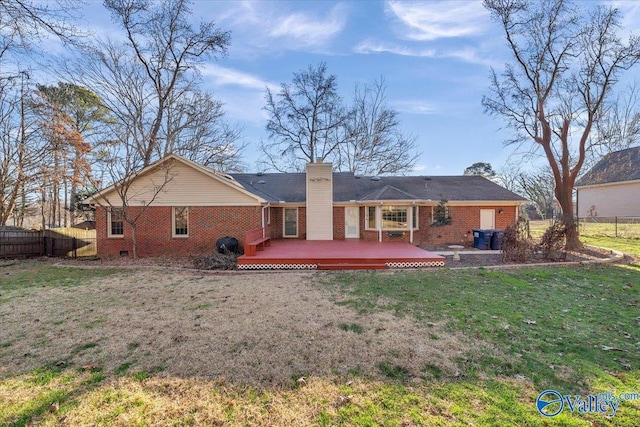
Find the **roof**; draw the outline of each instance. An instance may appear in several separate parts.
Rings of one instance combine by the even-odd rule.
[[[640,180],[640,146],[610,153],[606,155],[579,179],[576,184],[577,187],[627,181]]]
[[[259,203],[265,201],[258,196],[260,195],[248,191],[230,175],[225,173],[219,172],[190,160],[174,154],[170,154],[145,168],[133,175],[131,179],[139,179],[151,173],[165,163],[173,161],[179,162],[200,172],[209,177],[253,198],[256,198]],[[113,184],[101,190],[87,199],[84,203],[99,203],[99,200],[107,198],[105,197],[116,190],[116,185]]]
[[[349,172],[334,172],[333,189],[334,202],[381,200],[429,200],[438,201],[443,197],[450,201],[506,201],[521,202],[527,200],[485,178],[478,176],[399,176],[361,177]],[[263,174],[230,174],[233,178],[243,185],[245,189],[271,202],[304,202],[306,197],[305,173],[265,173]]]

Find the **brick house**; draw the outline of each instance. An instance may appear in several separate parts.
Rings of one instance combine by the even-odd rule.
[[[242,241],[245,231],[263,226],[265,234],[273,239],[337,240],[351,239],[403,242],[424,246],[467,243],[473,242],[472,228],[504,228],[517,220],[520,205],[525,199],[484,178],[477,176],[398,176],[366,177],[347,172],[333,172],[331,163],[308,164],[305,173],[223,174],[175,155],[170,155],[140,172],[129,187],[126,206],[130,217],[141,214],[135,228],[139,256],[182,255],[212,252],[219,237],[232,236]],[[132,253],[131,227],[122,217],[123,204],[116,187],[112,186],[96,194],[90,202],[96,207],[96,226],[99,256],[108,257]]]

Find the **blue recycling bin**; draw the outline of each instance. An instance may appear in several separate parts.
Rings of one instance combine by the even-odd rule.
[[[474,241],[474,248],[483,250],[487,250],[490,248],[490,244],[491,238],[493,234],[493,230],[479,229],[475,229],[471,231],[473,231]]]
[[[497,230],[493,230],[492,229],[493,233],[490,240],[490,249],[493,250],[500,250],[501,248],[501,244],[504,237],[504,230],[500,230],[496,229]]]

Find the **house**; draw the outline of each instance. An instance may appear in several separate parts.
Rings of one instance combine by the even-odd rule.
[[[627,216],[640,216],[640,147],[636,147],[610,153],[606,155],[578,180],[576,184],[577,194],[576,208],[578,217],[583,218]]]
[[[143,170],[136,176],[128,190],[128,208],[131,216],[141,214],[135,228],[139,256],[153,256],[166,254],[185,255],[213,251],[218,237],[231,236],[243,240],[245,231],[263,227],[265,234],[273,239],[338,240],[351,239],[380,242],[403,242],[425,246],[468,243],[473,240],[472,228],[505,228],[517,219],[520,205],[525,199],[480,176],[396,176],[366,177],[347,172],[333,172],[331,163],[309,163],[304,173],[223,174],[175,155],[170,155]],[[92,197],[91,202],[96,208],[96,224],[99,256],[106,257],[132,253],[132,228],[122,217],[122,201],[113,185]]]

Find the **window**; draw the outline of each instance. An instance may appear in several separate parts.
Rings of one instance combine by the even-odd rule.
[[[123,237],[124,231],[124,212],[122,208],[114,208],[112,207],[107,210],[108,216],[107,220],[108,226],[108,237]]]
[[[413,229],[418,229],[418,206],[367,206],[365,212],[365,228],[368,230],[377,230],[381,220],[381,226],[382,230],[409,230],[409,209],[411,209],[411,225]]]
[[[368,206],[366,210],[366,229],[373,230],[377,229],[376,212],[376,207],[372,206]]]
[[[382,229],[408,229],[407,212],[408,208],[401,206],[381,206],[382,225]]]
[[[188,237],[188,225],[189,207],[173,207],[173,237]]]

